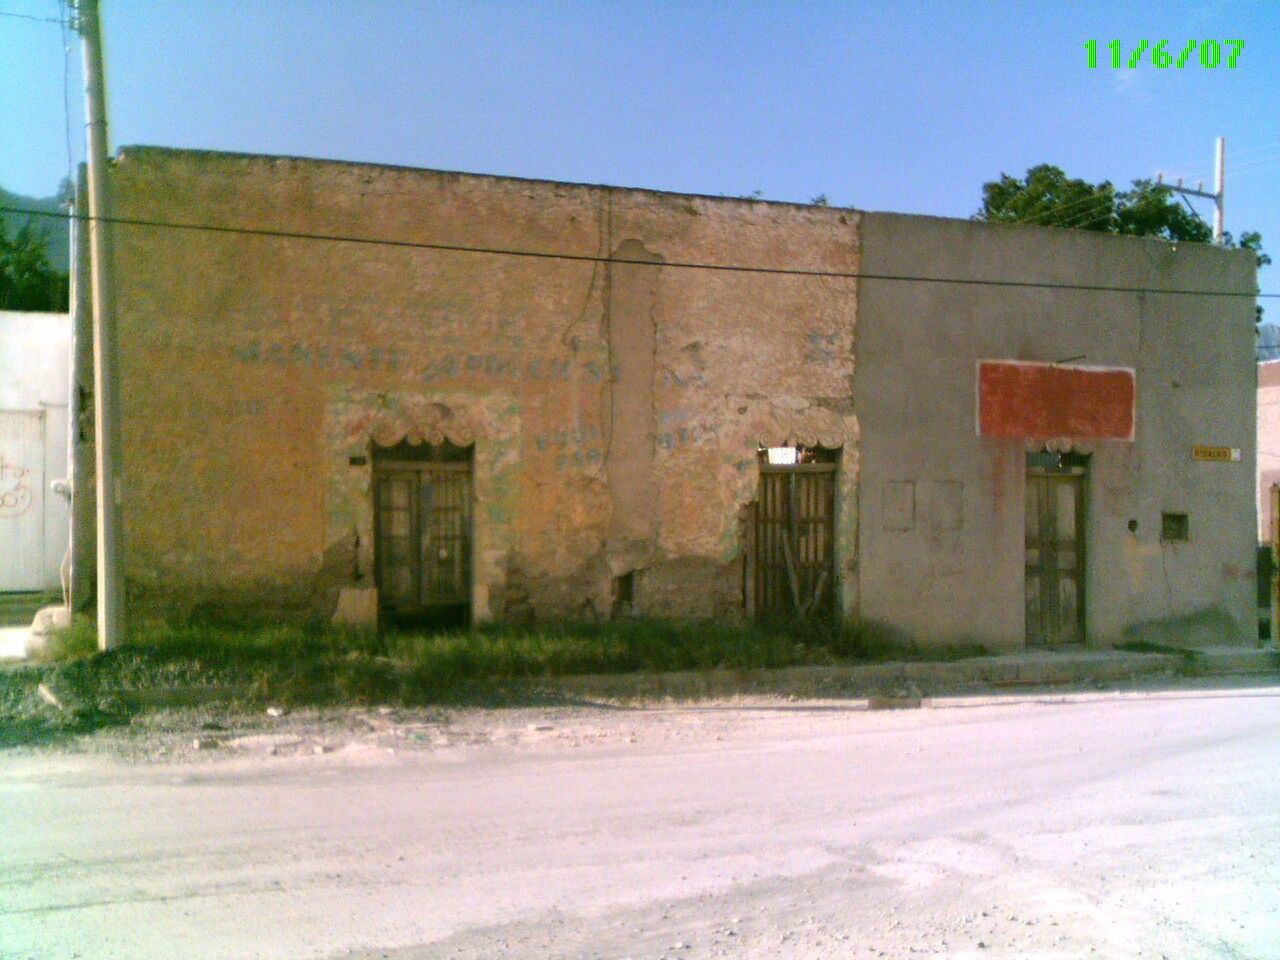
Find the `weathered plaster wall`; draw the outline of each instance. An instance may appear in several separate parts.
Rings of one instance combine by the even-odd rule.
[[[1142,623],[1182,623],[1221,622],[1220,641],[1254,634],[1254,306],[1246,299],[863,280],[860,297],[855,398],[862,427],[859,543],[862,616],[895,624],[929,641],[970,639],[1010,647],[1024,644],[1024,515],[1025,451],[1042,445],[977,437],[975,426],[975,364],[981,359],[1011,359],[1136,368],[1137,402],[1135,440],[1077,443],[1074,448],[1092,454],[1088,510],[1087,632],[1105,642]],[[896,215],[866,214],[863,221],[864,271],[874,273],[1154,288],[1253,290],[1252,255],[1197,245]],[[1189,513],[1190,543],[1161,543],[1161,511]],[[1239,447],[1244,453],[1239,463],[1193,462],[1195,444]]]
[[[850,280],[688,269],[677,264],[708,262],[854,271],[859,261],[858,216],[849,211],[340,163],[126,147],[112,167],[116,212],[120,217],[615,258],[614,263],[505,256],[377,244],[125,226],[115,228],[122,347],[128,572],[135,597],[173,610],[202,604],[262,612],[329,613],[342,590],[366,589],[373,571],[368,465],[356,462],[374,437],[441,436],[476,444],[475,611],[480,618],[608,615],[615,576],[634,570],[640,611],[677,617],[732,613],[739,605],[742,539],[739,510],[755,493],[757,443],[816,442],[843,447],[840,561],[852,574],[858,453],[852,391],[855,284]]]

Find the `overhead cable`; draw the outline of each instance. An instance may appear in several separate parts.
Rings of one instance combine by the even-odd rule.
[[[1094,284],[1054,283],[1031,281],[944,277],[883,273],[667,260],[659,261],[602,255],[443,243],[271,229],[189,223],[111,216],[99,218],[100,222],[129,226],[224,234],[345,243],[482,255],[657,267],[672,269],[695,269],[735,273],[824,278],[968,285],[994,287],[1071,290],[1091,292],[1240,297],[1280,297],[1280,293],[1177,288],[1156,288]],[[60,219],[88,221],[92,218],[79,214],[0,206],[0,212]]]

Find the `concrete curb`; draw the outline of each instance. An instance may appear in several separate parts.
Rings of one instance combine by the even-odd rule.
[[[543,682],[540,689],[572,697],[627,700],[692,699],[750,694],[779,694],[805,697],[914,696],[973,691],[980,689],[1126,682],[1140,679],[1185,676],[1273,675],[1280,679],[1280,652],[1259,648],[1221,647],[1199,649],[1189,658],[1179,654],[1139,653],[1111,650],[1052,652],[972,658],[948,662],[899,662],[736,671],[721,670],[567,677]]]

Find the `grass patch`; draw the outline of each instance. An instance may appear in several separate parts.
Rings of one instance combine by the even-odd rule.
[[[93,726],[127,721],[129,713],[147,709],[148,695],[176,688],[215,687],[245,701],[319,705],[386,704],[417,706],[441,703],[501,704],[555,699],[554,693],[539,694],[540,683],[562,676],[772,668],[895,660],[952,660],[990,653],[978,644],[923,649],[888,632],[868,626],[809,624],[739,626],[713,622],[691,623],[629,619],[596,624],[495,625],[441,632],[374,632],[326,627],[138,624],[119,648],[98,656],[93,621],[83,617],[53,639],[35,664],[0,671],[0,745],[80,732]],[[35,694],[41,682],[75,708],[61,711]]]
[[[1115,649],[1129,652],[1174,655],[1181,656],[1186,663],[1195,663],[1203,656],[1202,652],[1194,649],[1148,641],[1134,640],[1115,645]]]
[[[33,659],[40,663],[55,663],[80,659],[94,655],[98,650],[96,627],[92,619],[85,617],[77,617],[69,627],[58,631],[48,638],[43,647],[37,651]]]
[[[22,592],[18,593],[0,593],[0,626],[26,626],[30,624],[36,612],[42,607],[61,603],[61,596],[55,592]]]
[[[1203,653],[1195,649],[1142,640],[1133,640],[1116,645],[1115,649],[1139,653],[1174,655],[1180,657],[1181,661],[1176,668],[1176,673],[1182,677],[1198,676],[1202,670]]]

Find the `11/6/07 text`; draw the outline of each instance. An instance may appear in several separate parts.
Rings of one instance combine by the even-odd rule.
[[[1172,67],[1182,69],[1198,60],[1198,65],[1209,70],[1221,66],[1231,69],[1235,69],[1246,41],[1239,39],[1230,39],[1219,41],[1214,39],[1188,40],[1180,47],[1171,47],[1169,40],[1161,40],[1153,45],[1150,40],[1142,40],[1130,50],[1125,50],[1117,38],[1104,45],[1110,53],[1109,65],[1117,70],[1126,65],[1130,69],[1136,68],[1149,53],[1151,63],[1157,68],[1164,69]],[[1097,40],[1091,39],[1085,42],[1088,58],[1088,67],[1095,70],[1099,65],[1099,45]],[[1192,58],[1198,49],[1198,58]]]

